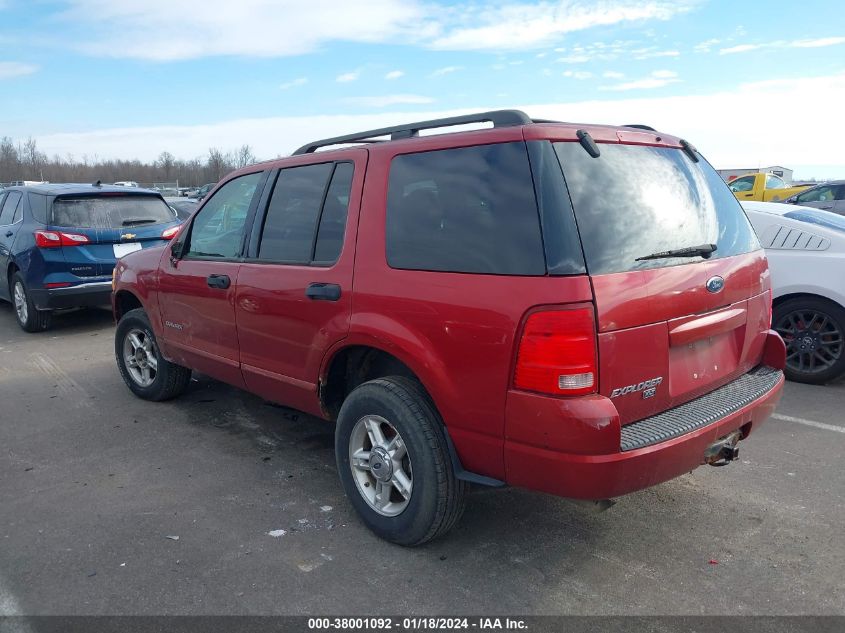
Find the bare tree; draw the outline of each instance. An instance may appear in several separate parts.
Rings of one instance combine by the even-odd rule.
[[[175,158],[170,152],[162,151],[156,162],[156,166],[163,171],[164,181],[169,182],[171,178],[171,173],[175,164]]]
[[[251,147],[247,144],[243,144],[236,154],[235,161],[235,167],[240,168],[256,163],[256,158],[252,151]]]

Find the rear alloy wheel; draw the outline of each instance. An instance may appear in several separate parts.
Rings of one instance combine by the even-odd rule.
[[[146,400],[159,401],[171,399],[182,393],[190,382],[191,370],[168,361],[161,356],[149,319],[143,309],[134,309],[123,315],[118,324],[115,335],[115,355],[122,378],[133,393]]]
[[[831,301],[815,297],[798,297],[784,302],[774,308],[774,329],[782,336],[787,348],[785,374],[789,380],[813,384],[822,384],[830,381],[845,373],[845,310]]]
[[[356,387],[346,398],[341,408],[336,427],[336,456],[339,475],[347,496],[365,524],[380,537],[404,546],[419,545],[444,534],[452,528],[463,512],[467,484],[457,479],[448,449],[443,423],[430,397],[418,381],[404,377],[392,376],[369,381]]]
[[[38,310],[32,302],[27,291],[23,278],[19,271],[12,276],[11,287],[12,302],[14,306],[16,318],[19,325],[23,330],[31,333],[43,331],[49,328],[52,316],[52,311]]]

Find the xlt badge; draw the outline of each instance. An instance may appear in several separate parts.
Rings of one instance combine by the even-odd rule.
[[[621,388],[617,388],[612,391],[610,398],[614,398],[636,392],[643,392],[642,398],[644,399],[652,397],[656,394],[656,388],[662,383],[663,377],[658,377]]]

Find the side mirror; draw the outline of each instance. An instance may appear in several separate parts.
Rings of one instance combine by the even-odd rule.
[[[185,240],[181,239],[171,244],[170,248],[171,250],[171,260],[178,260],[182,258],[184,246],[184,241]]]

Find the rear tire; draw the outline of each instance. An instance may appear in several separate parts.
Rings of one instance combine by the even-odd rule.
[[[419,382],[405,377],[392,376],[369,381],[355,388],[344,401],[339,414],[336,430],[336,458],[339,475],[347,496],[365,524],[381,538],[405,546],[416,546],[441,536],[451,529],[463,513],[468,484],[456,478],[448,449],[442,420],[433,403]]]
[[[52,318],[52,312],[48,310],[38,310],[32,301],[23,278],[20,272],[16,272],[12,277],[10,285],[10,294],[17,322],[24,331],[32,333],[44,331],[49,328]]]
[[[807,296],[792,298],[776,306],[773,312],[773,328],[780,334],[787,346],[787,362],[784,371],[786,378],[792,381],[813,384],[823,384],[835,379],[845,373],[845,309],[832,301],[819,297]]]
[[[148,316],[142,308],[129,310],[120,320],[117,326],[115,337],[115,351],[117,364],[123,380],[134,394],[143,399],[154,401],[162,401],[174,398],[184,392],[191,380],[191,370],[168,361],[161,355]]]

